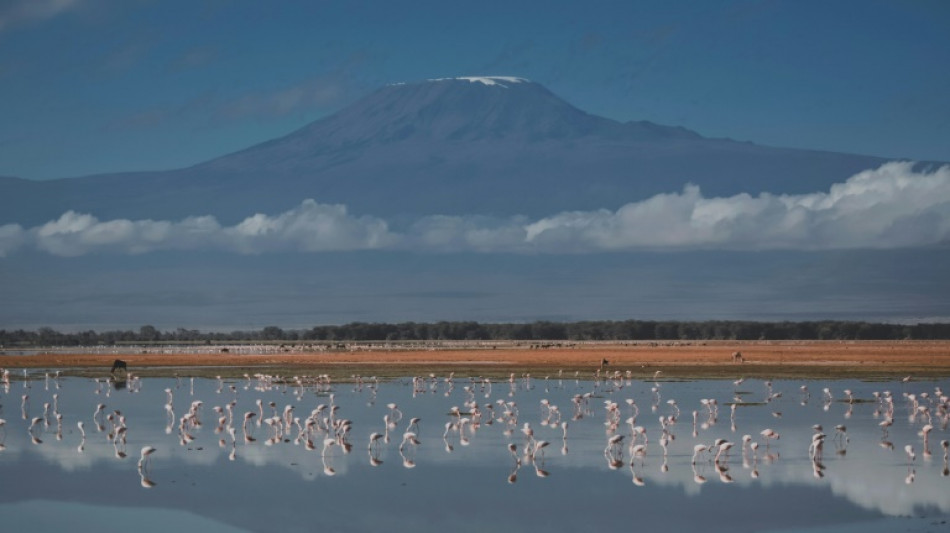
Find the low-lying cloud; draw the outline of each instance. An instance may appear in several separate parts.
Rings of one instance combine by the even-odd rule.
[[[720,198],[704,198],[698,186],[688,185],[680,192],[659,195],[611,210],[564,212],[540,219],[434,215],[421,218],[400,231],[394,231],[386,221],[378,217],[350,215],[345,206],[322,204],[310,199],[293,209],[275,216],[258,213],[233,226],[221,226],[213,216],[195,216],[180,221],[124,220],[101,221],[91,215],[67,211],[58,219],[27,230],[18,225],[0,226],[0,258],[26,246],[60,256],[74,256],[102,252],[134,254],[167,250],[214,250],[248,254],[295,251],[312,252],[367,250],[408,250],[429,252],[578,253],[642,250],[718,249],[723,250],[820,250],[866,248],[886,249],[928,246],[950,242],[950,166],[917,172],[911,162],[894,162],[859,173],[823,192],[803,195],[743,194]]]
[[[15,225],[0,226],[0,256],[24,244],[58,256],[77,256],[95,252],[142,253],[166,250],[218,250],[249,254],[283,251],[320,252],[386,248],[392,245],[395,237],[389,231],[385,221],[369,216],[355,217],[349,214],[345,206],[320,204],[307,199],[299,206],[278,216],[254,215],[233,226],[221,226],[213,216],[190,217],[180,221],[128,220],[123,219],[102,221],[91,215],[69,211],[56,220],[27,230]]]
[[[950,236],[950,165],[931,172],[913,172],[913,162],[895,162],[854,175],[845,182],[833,185],[830,191],[803,195],[741,194],[726,198],[704,198],[698,187],[687,185],[682,193],[658,195],[644,201],[627,204],[615,211],[566,212],[526,225],[529,242],[573,249],[614,250],[655,248],[784,249],[894,248],[920,246],[946,242]]]

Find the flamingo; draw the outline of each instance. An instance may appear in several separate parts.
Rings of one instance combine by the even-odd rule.
[[[705,452],[710,448],[703,444],[697,444],[694,446],[694,450],[692,458],[692,464],[695,465],[697,461],[699,454]]]
[[[766,440],[766,446],[768,449],[771,439],[779,439],[780,435],[771,428],[768,428],[761,431],[760,433]]]
[[[904,448],[906,454],[909,460],[909,461],[914,462],[916,458],[913,447],[911,444],[907,444]]]
[[[631,456],[631,466],[632,468],[635,458],[640,458],[642,464],[647,452],[647,444],[637,444],[630,447]]]
[[[260,426],[265,417],[263,407],[263,402],[261,399],[257,399],[255,403],[257,406],[259,411],[258,416],[258,418],[256,423],[259,427]]]
[[[141,450],[140,455],[140,459],[138,463],[138,467],[140,471],[146,471],[150,463],[150,455],[156,451],[155,447],[149,446],[144,446]]]
[[[378,441],[384,436],[376,432],[370,433],[368,449],[373,451],[374,446],[377,447],[379,446]]]
[[[668,469],[667,461],[668,451],[668,446],[672,439],[672,435],[668,432],[664,431],[659,440],[659,444],[663,450],[663,454],[664,462],[662,471],[667,471]]]
[[[675,411],[674,417],[677,418],[680,416],[680,410],[677,405],[676,401],[673,399],[668,399],[666,403],[672,407]]]
[[[526,437],[526,442],[532,443],[534,434],[533,430],[530,426],[530,423],[526,422],[522,426],[521,431]]]
[[[390,423],[393,424],[393,428],[402,418],[403,414],[395,403],[388,403],[386,408],[389,408],[391,412]]]
[[[33,417],[30,425],[28,429],[28,433],[32,436],[34,436],[33,433],[34,428],[39,425],[44,420],[40,417]]]
[[[402,441],[399,447],[399,451],[402,452],[405,446],[407,445],[417,446],[421,444],[417,437],[416,433],[408,431],[404,433]]]
[[[540,452],[542,459],[543,464],[544,451],[544,447],[545,449],[549,444],[549,442],[544,440],[539,440],[534,443],[534,448],[531,455],[533,461],[535,456]]]
[[[516,466],[521,464],[521,460],[517,453],[517,445],[513,443],[509,443],[507,447],[511,455],[515,461]]]
[[[244,435],[245,442],[252,442],[256,439],[249,435],[248,428],[248,422],[258,414],[252,411],[247,411],[244,416],[244,421],[242,427]]]
[[[894,423],[894,419],[890,417],[886,418],[877,425],[883,429],[883,438],[886,438],[888,434],[888,428]]]
[[[821,433],[817,433],[812,436],[811,443],[809,447],[809,455],[811,459],[815,462],[820,462],[821,459],[825,434]]]
[[[747,434],[743,435],[741,439],[742,443],[742,450],[743,454],[745,454],[749,445],[751,444],[752,440],[752,439],[751,435]]]
[[[623,435],[613,435],[608,439],[607,446],[604,451],[605,455],[613,456],[614,454],[622,444],[624,437]]]
[[[728,455],[728,451],[733,447],[734,443],[726,441],[720,444],[716,455],[713,462],[718,464],[720,456],[724,453]]]

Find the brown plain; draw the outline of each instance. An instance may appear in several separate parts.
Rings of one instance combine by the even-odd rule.
[[[530,343],[505,343],[491,347],[475,343],[469,346],[455,344],[427,349],[388,349],[384,346],[361,345],[344,350],[303,352],[290,350],[274,353],[185,353],[139,353],[115,351],[106,354],[84,353],[77,354],[55,353],[0,357],[0,368],[109,368],[116,357],[125,360],[133,371],[142,375],[159,375],[178,368],[185,375],[202,375],[206,373],[194,367],[213,367],[228,375],[253,368],[285,369],[299,373],[360,373],[364,375],[410,375],[421,372],[454,371],[461,375],[506,375],[511,372],[533,372],[536,377],[559,371],[587,377],[600,369],[602,360],[609,361],[602,371],[628,371],[638,376],[651,375],[660,369],[668,377],[786,376],[827,377],[833,376],[882,377],[906,374],[916,376],[950,376],[950,341],[764,341],[756,342],[709,341],[705,342],[572,343],[568,342]],[[734,364],[732,355],[740,351],[744,362]]]

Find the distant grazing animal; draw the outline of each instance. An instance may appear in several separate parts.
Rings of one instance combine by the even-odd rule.
[[[732,353],[732,361],[735,363],[743,363],[744,361],[741,352],[737,351]]]
[[[605,366],[609,365],[609,361],[605,358],[601,360],[601,366],[602,370]]]
[[[116,359],[113,364],[110,373],[115,375],[116,370],[121,369],[127,372],[127,364],[124,360]]]

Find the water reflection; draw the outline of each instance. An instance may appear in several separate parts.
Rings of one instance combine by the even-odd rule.
[[[502,529],[570,531],[606,526],[629,526],[629,512],[605,513],[601,509],[635,512],[638,525],[692,529],[754,531],[773,528],[827,528],[901,516],[941,517],[948,514],[948,401],[941,381],[904,382],[721,380],[690,381],[638,380],[619,374],[588,381],[580,377],[513,375],[504,380],[431,375],[387,381],[362,377],[335,383],[327,376],[246,376],[242,379],[129,378],[121,389],[113,381],[68,377],[45,371],[0,383],[0,448],[0,476],[20,482],[0,485],[0,505],[33,500],[73,501],[88,506],[146,507],[189,512],[233,527],[257,531],[273,529],[271,512],[281,514],[282,529],[310,530],[318,524],[331,529],[380,529],[394,520],[423,531]],[[801,512],[812,505],[822,507],[822,513]],[[669,513],[688,505],[691,513]],[[715,512],[717,523],[702,517]]]

